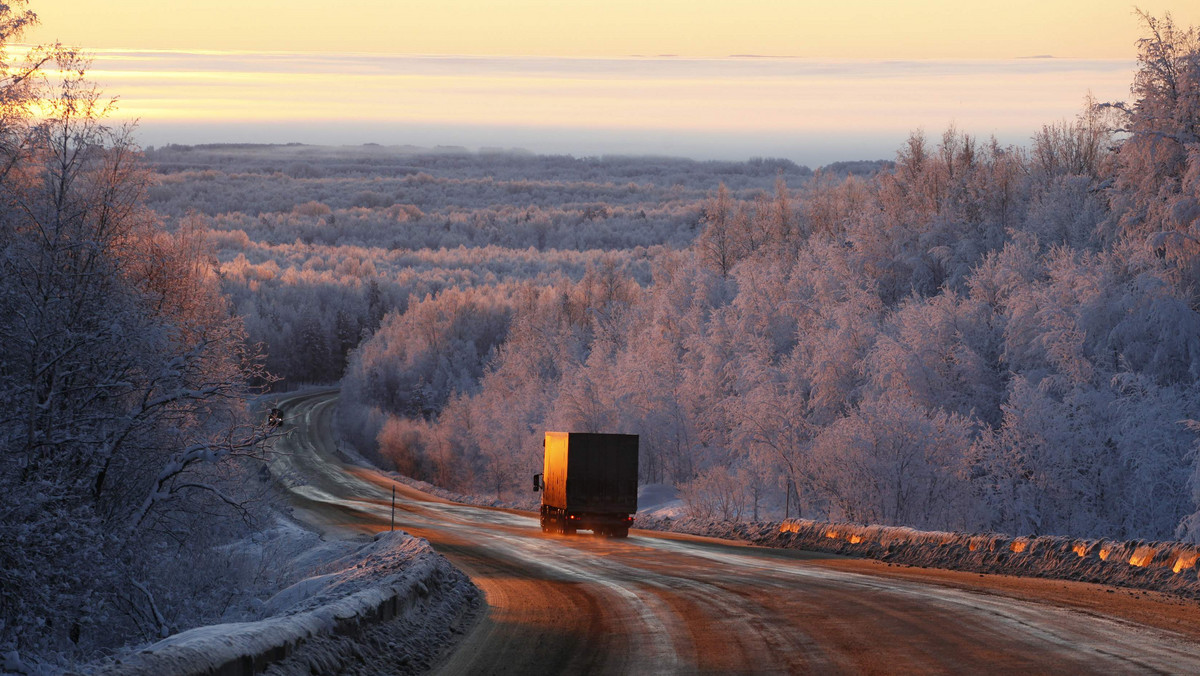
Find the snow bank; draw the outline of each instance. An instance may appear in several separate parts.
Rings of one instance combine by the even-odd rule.
[[[638,526],[741,540],[764,546],[826,552],[910,565],[977,572],[1073,580],[1166,592],[1200,600],[1200,546],[1175,542],[1123,541],[1083,539],[1060,536],[1016,536],[915,530],[910,528],[833,523],[799,519],[770,523],[727,523],[660,519]]]
[[[518,497],[514,500],[506,500],[471,494],[458,493],[394,471],[379,472],[388,478],[430,495],[465,505],[537,512],[540,506],[540,493],[531,492],[524,498]],[[376,471],[381,471],[368,464],[367,466]]]
[[[425,663],[445,645],[445,631],[429,631],[429,619],[440,617],[447,625],[467,607],[477,602],[478,592],[467,577],[434,551],[426,541],[399,531],[379,533],[372,541],[330,566],[336,571],[301,581],[280,592],[266,604],[276,615],[259,621],[224,624],[196,628],[173,636],[132,654],[116,658],[87,671],[134,676],[165,674],[252,674],[307,652],[311,654],[284,672],[307,673],[316,666],[337,669],[348,647],[336,645],[336,637],[356,637],[378,624],[396,619],[407,620],[432,638],[417,646],[388,644],[391,648],[416,650],[425,654],[398,656],[405,663]],[[351,659],[363,662],[360,648],[353,645]]]
[[[1071,538],[1063,536],[1014,537],[1005,535],[915,531],[907,528],[824,523],[806,520],[788,520],[770,532],[762,532],[754,541],[775,546],[818,550],[874,558],[891,562],[983,572],[1067,579],[1163,591],[1200,599],[1200,582],[1196,567],[1200,546],[1174,542],[1118,541]]]
[[[645,484],[639,488],[637,518],[639,522],[644,519],[674,519],[682,517],[685,513],[685,508],[676,488],[669,484]]]

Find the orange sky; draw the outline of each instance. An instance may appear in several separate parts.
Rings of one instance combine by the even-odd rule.
[[[1130,4],[1109,0],[906,1],[713,0],[422,0],[45,0],[32,0],[43,25],[25,37],[29,43],[59,40],[94,52],[93,77],[107,92],[120,97],[120,117],[138,119],[143,143],[257,142],[364,143],[525,147],[538,152],[679,154],[700,157],[780,156],[815,165],[840,159],[891,157],[908,132],[919,127],[936,136],[948,123],[982,137],[995,134],[1004,142],[1023,143],[1043,124],[1072,117],[1089,91],[1101,100],[1127,99],[1140,27]],[[1180,25],[1200,23],[1200,2],[1180,6],[1144,4],[1153,15],[1170,9]]]
[[[1039,55],[1080,58],[1128,58],[1140,32],[1129,0],[723,0],[277,0],[33,0],[44,25],[32,36],[39,41],[56,39],[87,47],[348,52],[423,54],[583,56],[677,55],[708,58],[742,54],[854,58],[1008,58]],[[1156,15],[1170,9],[1180,24],[1200,23],[1200,2],[1139,2],[1139,6]]]

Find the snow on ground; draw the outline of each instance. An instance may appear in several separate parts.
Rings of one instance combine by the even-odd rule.
[[[123,654],[80,671],[124,675],[240,673],[308,674],[313,673],[376,673],[380,668],[397,673],[424,671],[437,660],[481,605],[480,593],[466,576],[433,550],[426,540],[398,531],[381,533],[365,543],[332,544],[307,557],[321,572],[287,587],[263,604],[264,619],[202,627],[177,634],[136,652]]]
[[[300,578],[309,576],[318,567],[354,549],[356,545],[350,542],[326,539],[279,514],[274,526],[252,534],[247,537],[219,548],[235,570],[254,571],[252,583],[244,586],[221,618],[222,622],[237,622],[262,619],[264,611],[263,601],[276,591]]]
[[[638,509],[635,523],[639,523],[644,519],[648,520],[665,519],[678,519],[684,516],[684,504],[677,491],[674,487],[668,484],[649,484],[640,487],[638,497]]]
[[[389,478],[428,494],[459,503],[477,506],[524,510],[536,512],[539,508],[541,497],[540,493],[531,491],[525,499],[502,500],[483,496],[461,494],[393,471],[383,473]],[[678,519],[684,516],[684,504],[676,489],[668,484],[650,484],[639,487],[638,508],[635,524],[643,518],[652,520],[665,519]],[[358,456],[351,462],[361,462],[362,466],[375,469],[368,461]]]
[[[1200,546],[1176,542],[1123,541],[1084,539],[1061,536],[1018,536],[913,530],[909,528],[832,523],[799,519],[766,523],[707,522],[689,519],[652,518],[639,521],[639,527],[747,541],[762,546],[827,552],[915,566],[988,573],[1072,580],[1166,592],[1200,600]]]
[[[669,484],[651,484],[640,487],[635,527],[648,530],[681,532],[750,542],[761,546],[827,552],[916,566],[989,573],[1072,580],[1160,591],[1200,600],[1200,546],[1174,542],[1119,541],[1071,538],[1062,536],[1025,537],[1004,535],[922,531],[900,527],[870,526],[802,520],[757,523],[704,521],[686,517],[683,501]],[[395,478],[421,490],[463,503],[530,509],[525,505],[471,498],[393,473]]]
[[[529,497],[506,500],[483,496],[457,493],[394,471],[385,471],[379,470],[368,464],[364,466],[375,469],[388,478],[428,494],[447,500],[467,505],[531,511],[535,512],[539,509],[540,501],[540,493],[531,491]]]

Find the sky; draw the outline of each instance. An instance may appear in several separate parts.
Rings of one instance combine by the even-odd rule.
[[[1131,4],[1106,0],[844,2],[668,0],[493,0],[489,1],[315,0],[33,0],[43,24],[26,37],[27,42],[61,41],[93,52],[93,77],[120,102],[120,116],[137,119],[143,144],[222,142],[364,143],[506,147],[574,154],[666,154],[708,158],[785,157],[814,166],[837,160],[890,157],[914,128],[936,136],[950,124],[970,133],[1022,144],[1043,124],[1072,117],[1090,91],[1099,100],[1127,99],[1140,29]],[[1180,25],[1200,23],[1200,7],[1143,4],[1154,15],[1170,10]]]

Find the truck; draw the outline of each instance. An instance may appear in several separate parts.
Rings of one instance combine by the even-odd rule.
[[[637,509],[639,435],[596,433],[557,432],[546,431],[544,441],[544,460],[543,473],[533,475],[533,489],[542,491],[540,518],[542,531],[573,534],[578,530],[591,530],[597,535],[609,537],[627,537]]]

